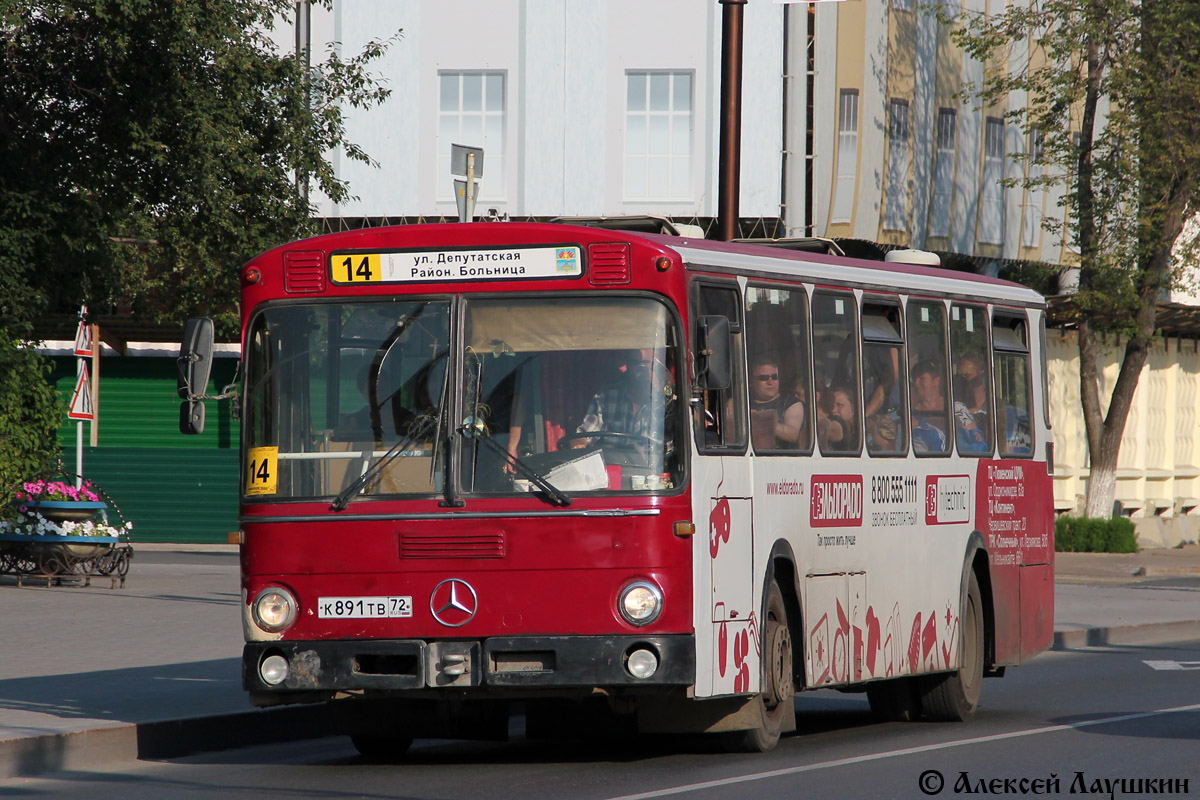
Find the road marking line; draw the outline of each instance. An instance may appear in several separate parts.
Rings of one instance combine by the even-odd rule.
[[[1162,660],[1145,660],[1142,662],[1156,670],[1168,671],[1173,670],[1200,670],[1200,661],[1184,661]]]
[[[1200,710],[1200,703],[1185,706],[1134,713],[1073,723],[985,736],[977,738],[921,746],[841,759],[760,773],[690,784],[642,793],[611,798],[608,800],[645,800],[772,778],[896,757],[905,756],[970,745],[1083,728],[1098,725],[1115,723],[1173,713]]]

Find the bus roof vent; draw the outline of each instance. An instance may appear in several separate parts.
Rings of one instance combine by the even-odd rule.
[[[324,292],[326,288],[325,273],[323,267],[323,251],[301,251],[299,252],[288,252],[284,254],[285,280],[285,290],[289,293],[315,293]]]
[[[628,284],[630,280],[629,257],[629,245],[625,243],[598,243],[588,245],[589,277],[590,283],[594,285],[615,285]]]

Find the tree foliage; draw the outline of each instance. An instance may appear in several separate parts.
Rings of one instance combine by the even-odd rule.
[[[329,154],[370,162],[366,152],[345,138],[344,110],[380,104],[390,93],[368,68],[399,35],[370,44],[348,59],[332,48],[322,63],[309,68],[306,56],[274,47],[268,31],[295,11],[293,0],[8,0],[0,5],[0,278],[0,496],[17,479],[38,473],[56,447],[51,432],[61,419],[60,401],[46,379],[48,364],[20,342],[31,337],[34,321],[47,313],[73,311],[84,301],[94,313],[128,312],[147,323],[177,322],[194,315],[213,316],[222,336],[238,335],[239,266],[259,252],[313,231],[308,186],[337,202],[349,198],[349,187],[336,176]]]
[[[1157,304],[1195,254],[1194,246],[1172,254],[1185,220],[1196,213],[1200,162],[1200,0],[1031,0],[1009,5],[996,15],[966,12],[941,18],[958,23],[955,38],[967,54],[986,64],[982,83],[972,88],[983,104],[1002,108],[1030,139],[1041,138],[1045,145],[1023,156],[1045,168],[1042,177],[1018,181],[1026,185],[1062,183],[1070,231],[1078,246],[1079,287],[1073,303],[1081,356],[1081,394],[1091,462],[1087,507],[1089,517],[1109,514],[1120,442],[1137,382],[1154,337]],[[1096,366],[1102,347],[1099,336],[1110,331],[1127,340],[1121,368],[1104,412]],[[1009,100],[1016,92],[1027,98],[1025,104],[1010,109]]]
[[[23,480],[46,474],[59,454],[55,433],[64,412],[60,399],[48,380],[49,363],[29,347],[22,347],[16,339],[0,329],[0,454],[0,500],[6,504],[12,488]]]
[[[351,59],[333,51],[311,71],[295,52],[278,52],[267,32],[294,9],[291,0],[58,0],[54,2],[9,1],[0,12],[0,51],[6,78],[0,84],[0,237],[8,257],[0,268],[0,287],[21,286],[34,303],[0,304],[0,326],[50,310],[71,310],[85,299],[93,311],[127,307],[146,321],[177,321],[196,313],[214,316],[225,333],[235,332],[239,266],[256,253],[310,232],[312,210],[304,187],[309,183],[336,202],[349,197],[349,187],[336,176],[328,154],[340,149],[348,158],[369,161],[367,154],[345,138],[343,109],[381,103],[389,93],[367,70],[392,41],[375,41]]]

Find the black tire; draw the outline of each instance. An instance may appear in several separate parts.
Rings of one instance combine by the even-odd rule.
[[[412,737],[398,736],[351,735],[350,738],[356,750],[363,756],[375,760],[399,760],[408,750],[414,741]]]
[[[785,604],[776,582],[772,579],[767,591],[766,614],[763,644],[762,686],[756,705],[759,714],[757,727],[731,734],[729,742],[730,748],[742,752],[767,752],[776,746],[794,700],[793,651]]]
[[[973,716],[977,708],[981,692],[985,654],[983,608],[980,589],[973,570],[968,577],[968,588],[965,604],[961,611],[960,643],[961,667],[955,672],[921,678],[921,708],[932,721],[965,721]]]
[[[876,718],[882,721],[912,722],[919,719],[921,711],[921,699],[917,681],[912,678],[898,678],[889,680],[875,681],[867,684],[866,692],[871,711]]]

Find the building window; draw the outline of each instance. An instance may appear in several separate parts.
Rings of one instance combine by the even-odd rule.
[[[1004,124],[1002,119],[989,117],[986,121],[984,148],[984,167],[982,179],[978,238],[981,243],[998,244],[1003,243],[1003,227],[1004,205],[1003,187],[1005,146],[1004,145]]]
[[[1045,187],[1035,181],[1040,181],[1044,173],[1044,166],[1042,162],[1044,155],[1044,133],[1039,130],[1032,130],[1030,136],[1028,158],[1026,162],[1026,178],[1031,182],[1027,189],[1022,228],[1022,244],[1027,247],[1036,247],[1040,239],[1042,227],[1044,191]]]
[[[451,143],[484,148],[484,179],[479,181],[477,199],[483,201],[504,201],[506,197],[505,186],[505,151],[506,147],[505,124],[505,74],[501,72],[440,72],[439,79],[438,173],[436,183],[438,201],[454,201],[452,178],[449,173]]]
[[[951,228],[951,215],[954,185],[956,144],[956,110],[947,108],[943,108],[938,111],[935,160],[934,186],[929,227],[930,236],[949,237]]]
[[[626,200],[688,201],[692,199],[691,177],[692,165],[692,74],[688,72],[627,72],[624,196]]]
[[[888,161],[887,194],[884,223],[885,230],[908,231],[908,201],[909,123],[908,117],[909,105],[906,100],[894,99],[889,102],[888,133]]]
[[[858,135],[858,91],[853,89],[844,89],[840,91],[839,108],[837,167],[837,177],[831,219],[831,223],[845,223],[851,221],[856,178]]]

